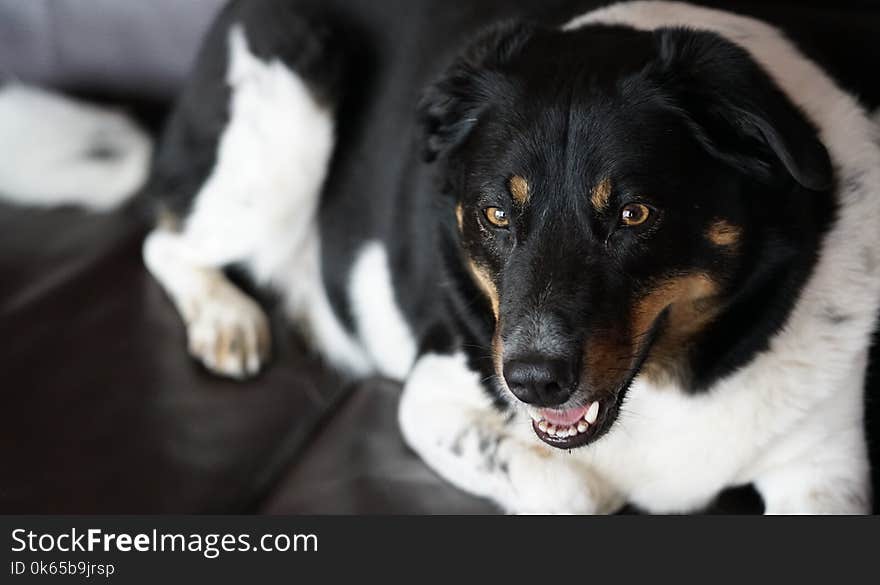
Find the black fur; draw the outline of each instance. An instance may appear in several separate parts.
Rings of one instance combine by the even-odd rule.
[[[219,139],[228,121],[230,93],[226,80],[228,65],[228,37],[231,26],[240,25],[244,32],[250,51],[263,61],[278,59],[292,70],[299,72],[319,99],[334,107],[341,99],[345,45],[320,18],[291,3],[277,0],[237,0],[224,7],[202,44],[189,80],[177,102],[158,144],[147,191],[162,202],[164,209],[184,218],[201,187],[215,166]]]

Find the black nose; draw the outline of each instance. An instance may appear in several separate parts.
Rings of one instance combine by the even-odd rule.
[[[572,394],[574,378],[571,367],[567,361],[541,358],[514,359],[504,365],[503,371],[506,382],[511,391],[520,401],[537,406],[546,407],[556,406],[565,403]]]

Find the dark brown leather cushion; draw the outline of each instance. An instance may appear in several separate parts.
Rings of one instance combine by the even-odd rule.
[[[452,488],[433,471],[419,461],[413,452],[406,447],[397,429],[397,405],[400,392],[399,385],[385,380],[371,379],[360,384],[311,444],[304,456],[278,485],[261,510],[267,513],[302,513],[347,514],[382,513],[407,514],[493,513],[499,510],[486,500],[473,497]]]
[[[345,395],[345,387],[306,357],[300,345],[282,333],[276,334],[275,363],[256,382],[245,384],[221,380],[204,372],[186,356],[184,327],[170,303],[142,266],[139,252],[145,228],[134,214],[88,215],[74,210],[30,211],[0,205],[0,331],[3,335],[0,462],[0,512],[56,512],[60,513],[241,511],[253,508],[281,470],[291,461],[320,420]]]

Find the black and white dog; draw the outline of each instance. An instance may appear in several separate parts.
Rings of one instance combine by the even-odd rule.
[[[417,99],[398,105],[416,112],[420,148],[384,163],[400,167],[400,182],[387,192],[369,185],[340,199],[321,201],[326,181],[333,181],[335,142],[350,138],[336,113],[348,79],[346,54],[356,42],[334,36],[333,23],[318,24],[281,0],[231,3],[216,22],[158,148],[147,189],[161,201],[162,218],[143,246],[146,265],[174,302],[187,328],[190,353],[216,374],[244,379],[257,373],[270,357],[270,331],[262,308],[227,279],[223,268],[236,264],[281,295],[291,320],[330,364],[356,377],[376,373],[405,382],[398,418],[406,441],[447,480],[512,512],[606,513],[630,502],[655,513],[701,509],[726,487],[754,482],[769,513],[863,513],[871,510],[871,494],[863,419],[863,386],[868,350],[880,300],[880,152],[875,127],[862,107],[775,28],[751,18],[676,2],[625,2],[573,17],[561,29],[511,21],[485,29]],[[364,166],[378,159],[361,151]],[[360,95],[363,109],[375,100]]]

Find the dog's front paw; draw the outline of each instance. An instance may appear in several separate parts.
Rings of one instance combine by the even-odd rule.
[[[564,453],[551,453],[540,447],[525,448],[521,455],[510,461],[509,477],[513,490],[501,503],[507,513],[514,514],[604,514],[613,512],[623,504],[623,498],[587,466]]]
[[[209,370],[219,375],[240,379],[256,375],[268,359],[271,342],[270,328],[267,316],[255,301],[227,283],[219,283],[206,296],[196,299],[188,309],[187,329],[189,353]]]

